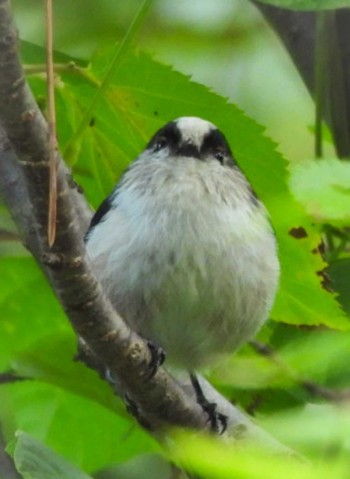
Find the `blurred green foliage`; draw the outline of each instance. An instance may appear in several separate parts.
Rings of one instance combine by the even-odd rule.
[[[317,11],[328,10],[345,7],[349,7],[350,4],[348,0],[261,0],[261,2],[279,7],[288,8],[295,10],[308,11],[313,10]]]
[[[295,161],[312,156],[313,137],[307,127],[312,124],[314,115],[312,102],[290,59],[279,41],[267,26],[256,8],[247,0],[194,0],[190,2],[183,0],[155,0],[151,10],[135,40],[136,46],[141,50],[149,53],[157,59],[192,77],[196,81],[206,85],[226,97],[267,128],[267,132],[277,141],[282,152]],[[121,39],[140,5],[142,0],[130,0],[126,2],[114,2],[110,0],[101,0],[97,2],[82,0],[54,2],[55,22],[55,46],[58,51],[89,60],[95,51],[111,45]],[[44,45],[44,11],[41,3],[36,0],[12,0],[16,20],[21,33],[21,38],[39,45]],[[332,147],[326,153],[333,154]]]
[[[345,226],[349,224],[350,220],[350,163],[335,159],[328,159],[320,161],[306,161],[295,166],[291,171],[290,185],[294,195],[312,217],[320,223],[326,223],[338,226]]]
[[[312,465],[267,453],[255,444],[237,449],[202,437],[179,434],[174,436],[169,458],[204,478],[327,477],[342,479],[349,468],[348,434],[349,414],[345,405],[349,397],[348,353],[350,348],[348,286],[350,282],[348,215],[349,189],[347,185],[348,165],[334,159],[316,163],[312,158],[312,103],[288,57],[251,4],[245,1],[180,1],[160,0],[155,2],[130,50],[125,50],[85,128],[86,112],[111,63],[115,42],[121,40],[141,2],[62,0],[55,4],[56,45],[56,99],[59,146],[94,208],[110,190],[128,163],[135,158],[152,133],[165,122],[181,115],[197,115],[212,120],[226,133],[239,163],[268,208],[278,238],[282,268],[281,288],[269,324],[260,332],[258,340],[210,371],[210,379],[221,391],[247,411],[280,440],[309,458]],[[171,477],[171,469],[155,441],[135,424],[104,382],[93,372],[73,361],[75,338],[54,295],[32,259],[20,246],[14,229],[3,207],[0,211],[0,229],[5,233],[0,244],[0,368],[30,379],[0,386],[0,420],[17,466],[25,479],[88,477],[81,470],[100,479],[145,477],[146,466],[153,472],[146,477]],[[33,0],[12,1],[23,40],[22,53],[30,84],[41,107],[45,109],[44,51],[41,47],[44,30],[42,4]],[[291,178],[288,182],[287,163],[276,147],[275,140],[291,162]],[[237,106],[209,91],[208,86],[232,100]],[[262,122],[273,141],[268,138],[256,121]],[[327,145],[329,159],[334,155],[332,145]],[[180,73],[162,63],[173,65]],[[327,290],[332,287],[339,296]],[[185,74],[193,75],[193,82]]]

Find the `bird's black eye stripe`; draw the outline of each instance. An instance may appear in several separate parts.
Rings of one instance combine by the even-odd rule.
[[[167,146],[172,152],[176,150],[180,141],[180,133],[178,128],[175,122],[170,122],[162,128],[155,134],[147,145],[147,149],[151,149],[155,152],[159,151]]]
[[[211,155],[215,158],[222,164],[224,164],[227,158],[232,158],[232,154],[229,146],[226,139],[222,133],[217,129],[212,129],[205,137],[201,149],[201,155]]]

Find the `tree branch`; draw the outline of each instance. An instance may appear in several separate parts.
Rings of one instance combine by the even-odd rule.
[[[139,408],[147,423],[159,434],[170,425],[182,426],[199,429],[209,429],[207,416],[195,400],[192,387],[174,380],[163,368],[159,368],[154,377],[148,380],[150,356],[149,349],[145,341],[130,329],[113,309],[91,271],[90,266],[86,260],[82,232],[86,230],[87,222],[86,206],[82,198],[67,180],[67,170],[58,154],[57,187],[58,196],[57,213],[57,234],[54,246],[49,250],[47,238],[47,206],[49,190],[49,156],[47,124],[37,106],[25,81],[19,60],[17,34],[12,22],[8,0],[0,0],[0,118],[4,131],[0,131],[0,188],[14,219],[20,230],[25,243],[47,275],[52,286],[60,300],[74,329],[91,351],[118,381],[122,389]],[[227,414],[229,423],[228,434],[236,438],[238,430],[241,437],[257,438],[261,436],[280,452],[289,451],[266,434],[249,421],[242,413],[229,403],[203,379],[200,379],[204,392],[209,400],[217,403]]]
[[[326,400],[330,402],[342,404],[342,403],[349,402],[350,398],[350,388],[337,389],[323,386],[300,375],[298,371],[294,369],[281,358],[276,351],[273,350],[270,346],[255,340],[250,341],[251,346],[262,356],[268,358],[271,362],[280,367],[286,377],[294,381],[295,385],[299,386],[312,396]]]

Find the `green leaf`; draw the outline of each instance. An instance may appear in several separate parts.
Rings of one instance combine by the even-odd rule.
[[[295,197],[304,207],[308,214],[312,216],[315,221],[321,222],[327,222],[339,226],[345,226],[349,224],[350,220],[350,163],[336,159],[325,159],[323,160],[311,160],[291,166],[290,188]]]
[[[83,364],[73,360],[77,349],[76,339],[73,334],[63,333],[57,333],[40,339],[18,354],[14,358],[11,362],[11,370],[18,375],[33,379],[37,379],[59,387],[62,389],[92,400],[109,409],[113,412],[126,416],[125,408],[121,400],[113,394],[111,389],[107,383],[100,378],[96,372],[88,368]]]
[[[175,435],[175,440],[170,452],[171,459],[177,464],[195,476],[213,479],[226,479],[230,478],[249,479],[278,479],[282,477],[286,479],[326,479],[330,477],[337,479],[346,479],[348,464],[346,450],[346,441],[344,437],[344,451],[343,455],[335,453],[324,458],[319,454],[316,464],[308,463],[300,457],[291,457],[292,451],[286,449],[273,452],[273,439],[262,436],[258,445],[245,440],[243,448],[231,443],[226,443],[216,438],[211,438],[182,432]],[[299,439],[304,433],[305,423],[294,413],[294,431],[299,427]],[[307,431],[307,439],[318,438],[319,423],[312,422],[313,429]],[[329,441],[328,448],[333,444]]]
[[[113,464],[122,463],[142,453],[159,451],[159,446],[155,440],[137,425],[131,417],[121,417],[95,402],[62,390],[54,386],[36,381],[23,382],[4,385],[0,388],[0,419],[6,434],[7,441],[11,439],[17,429],[25,431],[44,443],[85,471],[90,473]]]
[[[329,266],[328,271],[332,281],[332,285],[339,295],[338,299],[340,303],[346,312],[350,315],[350,296],[349,292],[350,278],[350,258],[342,258],[335,261]]]
[[[62,309],[43,275],[31,257],[1,257],[0,262],[0,309],[1,313],[0,330],[0,369],[8,368],[13,355],[25,350],[41,338],[54,333],[72,331]]]
[[[96,137],[96,150],[101,152],[100,157],[109,167],[99,165],[94,168],[101,185],[107,178],[105,171],[114,171],[117,177],[124,168],[124,162],[134,158],[154,131],[167,121],[183,115],[194,115],[210,119],[226,133],[230,140],[237,160],[251,181],[255,190],[269,208],[279,242],[282,267],[281,290],[272,316],[282,321],[298,324],[322,324],[346,329],[349,325],[331,294],[321,289],[316,272],[324,268],[325,264],[320,257],[310,253],[321,242],[318,234],[300,208],[295,204],[288,191],[285,161],[277,151],[272,141],[263,136],[263,130],[234,106],[227,104],[224,99],[208,91],[205,87],[189,81],[185,76],[173,71],[168,67],[153,62],[147,56],[141,55],[129,56],[113,81],[106,99],[96,111],[95,124],[91,132],[85,133],[89,137]],[[108,64],[108,54],[97,55],[91,66],[91,72],[97,82]],[[291,228],[301,228],[305,230],[307,237],[298,240],[289,234]],[[108,149],[112,144],[122,152],[122,156]],[[108,179],[109,190],[113,187]],[[79,168],[80,158],[75,165]],[[139,78],[143,79],[141,88]]]
[[[114,465],[98,473],[98,479],[145,479],[145,471],[147,471],[147,478],[156,479],[175,479],[172,465],[165,458],[158,454],[149,454],[141,454],[127,462],[122,464]],[[178,476],[178,479],[182,479],[182,476]]]
[[[109,387],[92,371],[73,361],[76,338],[58,302],[39,269],[30,257],[3,258],[0,263],[0,308],[1,312],[0,331],[0,349],[1,369],[7,369],[12,365],[16,373],[51,384],[43,384],[37,381],[22,382],[2,386],[0,390],[0,409],[1,421],[10,430],[21,428],[33,434],[88,471],[127,459],[141,452],[154,449],[153,442],[129,417],[120,417],[121,403],[113,394]]]
[[[326,10],[330,10],[339,8],[350,7],[350,0],[258,0],[262,3],[273,5],[277,7],[290,9],[293,10],[315,11]]]
[[[348,444],[350,421],[350,416],[349,411],[345,408],[340,411],[336,405],[332,404],[322,404],[320,405],[310,404],[304,408],[298,408],[281,412],[261,419],[262,427],[276,437],[289,444],[294,448],[317,458],[318,460],[323,458],[324,464],[328,463],[329,468],[334,460],[336,462],[343,452],[346,454],[346,459],[348,464]],[[337,477],[343,477],[339,468],[338,473],[334,471]],[[326,453],[332,448],[332,457]],[[320,427],[320,418],[322,418],[322,427]]]
[[[278,240],[282,272],[280,289],[272,315],[273,319],[293,324],[323,325],[346,330],[350,324],[332,294],[321,287],[319,272],[327,266],[316,250],[321,240],[319,234],[308,217],[290,194],[287,183],[286,161],[276,149],[276,145],[263,134],[263,128],[247,117],[236,107],[203,86],[190,81],[188,77],[154,61],[144,54],[128,54],[115,75],[105,96],[97,106],[88,128],[82,138],[72,145],[69,132],[75,131],[84,110],[94,96],[111,61],[111,52],[107,51],[95,55],[88,70],[81,72],[62,71],[58,91],[57,120],[62,151],[68,147],[69,159],[78,182],[83,186],[89,201],[96,207],[112,189],[115,183],[127,166],[142,150],[153,133],[167,121],[184,115],[204,117],[216,124],[227,136],[238,162],[253,185],[254,189],[269,209]],[[35,79],[36,92],[39,93],[40,79]]]
[[[40,64],[44,65],[46,61],[46,54],[45,50],[41,47],[31,42],[26,41],[22,39],[20,43],[21,56],[26,64]],[[82,66],[86,66],[86,62],[58,51],[54,51],[54,59],[55,63],[73,62],[75,64]],[[25,69],[28,65],[24,65]]]
[[[306,381],[312,381],[320,386],[325,386],[334,389],[335,396],[339,388],[348,386],[348,379],[347,368],[350,345],[350,333],[330,330],[319,330],[315,329],[308,334],[302,331],[285,331],[288,336],[285,345],[279,345],[277,354],[278,358],[277,365],[279,366],[280,374],[284,374],[284,381],[292,381],[296,384],[302,384]],[[317,398],[317,391],[315,394]]]
[[[24,479],[93,479],[71,464],[62,457],[54,452],[43,444],[26,433],[19,431],[16,435],[16,439],[14,445],[13,455],[16,467],[18,471],[22,475]]]

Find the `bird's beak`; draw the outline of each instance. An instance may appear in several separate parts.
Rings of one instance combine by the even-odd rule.
[[[197,146],[193,144],[192,140],[185,140],[180,146],[177,152],[178,156],[187,157],[200,158],[199,150],[198,150]]]

